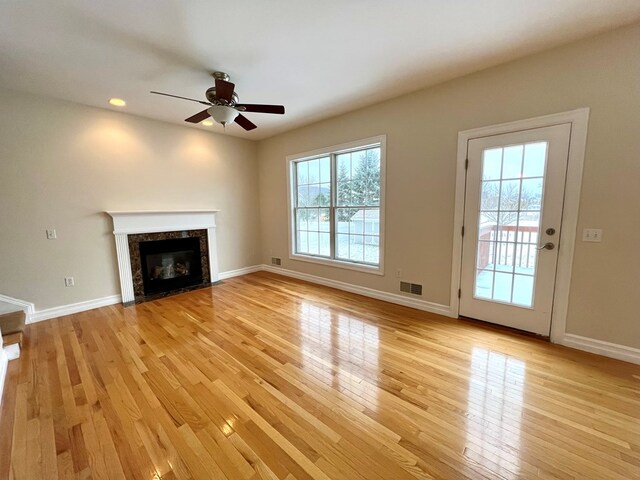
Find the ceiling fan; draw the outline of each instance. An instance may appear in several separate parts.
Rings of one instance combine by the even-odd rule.
[[[208,89],[205,94],[208,101],[204,101],[160,92],[152,91],[150,93],[172,97],[196,102],[208,106],[208,108],[184,120],[191,123],[199,123],[206,119],[210,116],[218,123],[222,124],[225,128],[228,124],[235,122],[247,131],[257,128],[257,126],[239,112],[258,113],[285,114],[284,106],[278,105],[242,104],[238,103],[238,95],[234,92],[235,84],[229,82],[229,76],[223,72],[213,72],[212,75],[215,80],[215,86]]]

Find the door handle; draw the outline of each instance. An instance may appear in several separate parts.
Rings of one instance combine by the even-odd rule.
[[[548,242],[546,243],[540,247],[537,248],[537,250],[544,250],[542,249],[548,250],[552,250],[556,247],[555,246],[552,242]]]

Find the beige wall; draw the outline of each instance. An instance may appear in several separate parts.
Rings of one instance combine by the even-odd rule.
[[[394,275],[395,269],[402,268],[404,280],[424,284],[424,300],[449,305],[457,135],[462,130],[586,107],[591,107],[591,113],[578,230],[585,227],[602,228],[604,241],[600,244],[577,242],[567,325],[567,332],[640,348],[640,317],[637,303],[640,291],[640,136],[640,26],[626,28],[513,62],[261,141],[259,145],[262,259],[267,264],[272,255],[282,257],[284,268],[394,293],[398,293],[398,282]],[[387,133],[386,238],[386,275],[382,277],[288,259],[287,230],[287,194],[285,156],[367,137]]]
[[[227,271],[259,263],[259,245],[256,146],[253,142],[110,111],[0,90],[0,261],[0,293],[36,303],[36,310],[99,298],[120,293],[111,218],[104,214],[104,210],[122,210],[216,208],[221,210],[218,220],[218,247],[220,271]],[[58,240],[48,241],[45,237],[45,228],[56,228]],[[72,289],[64,287],[64,276],[74,276],[76,284]]]

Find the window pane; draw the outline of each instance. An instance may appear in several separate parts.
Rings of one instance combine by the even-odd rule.
[[[305,209],[298,209],[296,213],[297,218],[296,219],[296,225],[298,230],[308,230],[308,221],[307,223],[308,215],[308,211]]]
[[[296,163],[297,171],[297,181],[298,185],[304,185],[309,183],[308,178],[308,161],[301,161]]]
[[[380,210],[376,208],[374,209],[366,209],[364,212],[364,233],[372,235],[379,235],[380,221]]]
[[[308,253],[308,239],[307,232],[305,231],[298,231],[297,234],[297,244],[298,246],[297,251],[300,253]]]
[[[310,232],[312,231],[308,232],[308,253],[317,255],[319,252],[319,236],[318,232]]]
[[[375,236],[364,236],[364,262],[369,263],[377,264],[379,261],[379,237]]]
[[[338,180],[337,185],[337,205],[344,206],[352,204],[352,183],[349,181],[342,181]]]
[[[298,207],[305,207],[309,206],[309,189],[308,185],[303,185],[305,186],[300,186],[298,187],[297,204]]]
[[[350,224],[350,234],[362,234],[364,226],[364,210],[358,210],[353,214],[349,220]]]
[[[324,208],[319,210],[319,231],[324,232],[329,232],[330,230],[330,210],[326,208]]]
[[[320,165],[320,180],[318,180],[322,183],[329,183],[330,181],[330,158],[328,157],[324,157],[326,158],[319,159]]]
[[[315,159],[307,162],[309,165],[309,182],[310,184],[315,183],[319,183],[320,181],[319,159]]]
[[[349,233],[349,220],[351,216],[354,212],[350,209],[346,208],[336,208],[337,226],[337,233]]]
[[[330,256],[330,234],[328,233],[320,233],[319,236],[319,254],[325,256]]]
[[[339,258],[345,259],[349,258],[349,234],[337,234],[336,241],[336,257]]]
[[[308,206],[329,206],[330,202],[330,183],[324,184],[313,184],[308,186]]]
[[[349,260],[360,262],[364,262],[364,236],[360,235],[349,235]]]

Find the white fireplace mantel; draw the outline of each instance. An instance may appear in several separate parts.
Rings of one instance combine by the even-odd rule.
[[[109,211],[105,212],[113,218],[114,230],[122,295],[122,303],[134,302],[134,292],[129,247],[127,236],[131,234],[151,233],[175,231],[207,229],[209,257],[209,270],[212,283],[217,282],[219,278],[217,255],[216,226],[216,214],[220,210],[178,210],[174,211]]]

